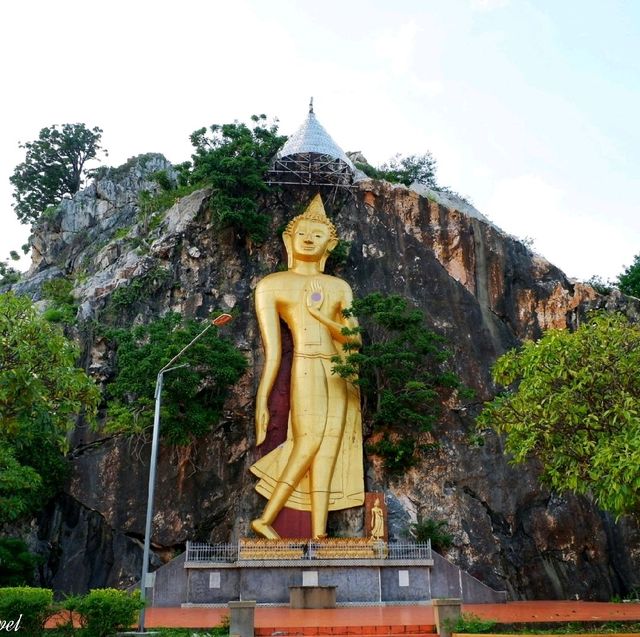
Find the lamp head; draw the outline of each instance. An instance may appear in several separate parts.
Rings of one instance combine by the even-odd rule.
[[[218,327],[224,325],[229,322],[233,319],[232,315],[231,315],[227,313],[222,313],[211,321],[213,325],[218,326]]]

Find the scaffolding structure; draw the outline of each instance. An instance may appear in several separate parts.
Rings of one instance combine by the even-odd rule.
[[[276,156],[268,173],[268,183],[273,184],[286,184],[312,186],[324,186],[350,188],[353,183],[355,168],[352,162],[318,121],[313,110],[313,97],[309,106],[309,113],[304,123],[288,140]]]

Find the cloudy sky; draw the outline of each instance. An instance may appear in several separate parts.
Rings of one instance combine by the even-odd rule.
[[[0,125],[0,259],[24,243],[29,232],[14,219],[9,177],[24,155],[17,143],[35,139],[44,125],[81,122],[104,129],[103,144],[109,151],[108,164],[117,165],[142,152],[161,152],[176,163],[190,156],[189,134],[200,126],[246,119],[255,112],[279,118],[281,132],[292,133],[305,118],[309,97],[313,95],[318,119],[345,150],[360,150],[373,165],[395,155],[431,151],[438,161],[439,182],[467,195],[477,208],[505,231],[534,241],[534,249],[575,278],[616,277],[640,250],[640,212],[638,202],[638,171],[640,156],[640,2],[608,0],[394,0],[304,2],[300,0],[166,1],[24,0],[0,4],[0,80],[4,97]],[[17,266],[28,267],[27,257]]]

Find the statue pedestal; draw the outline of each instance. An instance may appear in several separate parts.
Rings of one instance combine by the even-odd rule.
[[[152,607],[226,606],[232,600],[254,600],[259,604],[288,606],[291,601],[291,588],[320,589],[328,587],[335,592],[335,605],[430,604],[433,599],[459,597],[466,603],[494,603],[506,601],[506,593],[494,591],[423,545],[397,543],[381,544],[356,538],[311,542],[307,540],[282,540],[277,542],[252,538],[236,544],[207,545],[188,542],[186,552],[157,570],[154,587],[148,594]],[[310,594],[302,590],[299,595]]]
[[[290,608],[297,609],[315,609],[336,608],[336,586],[289,586]]]

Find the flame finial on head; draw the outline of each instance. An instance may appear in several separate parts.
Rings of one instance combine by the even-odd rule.
[[[334,225],[327,216],[324,207],[320,194],[317,193],[302,214],[296,216],[289,222],[283,234],[287,235],[291,235],[293,228],[297,222],[303,219],[313,221],[324,223],[328,228],[332,239],[337,239],[337,231]]]

